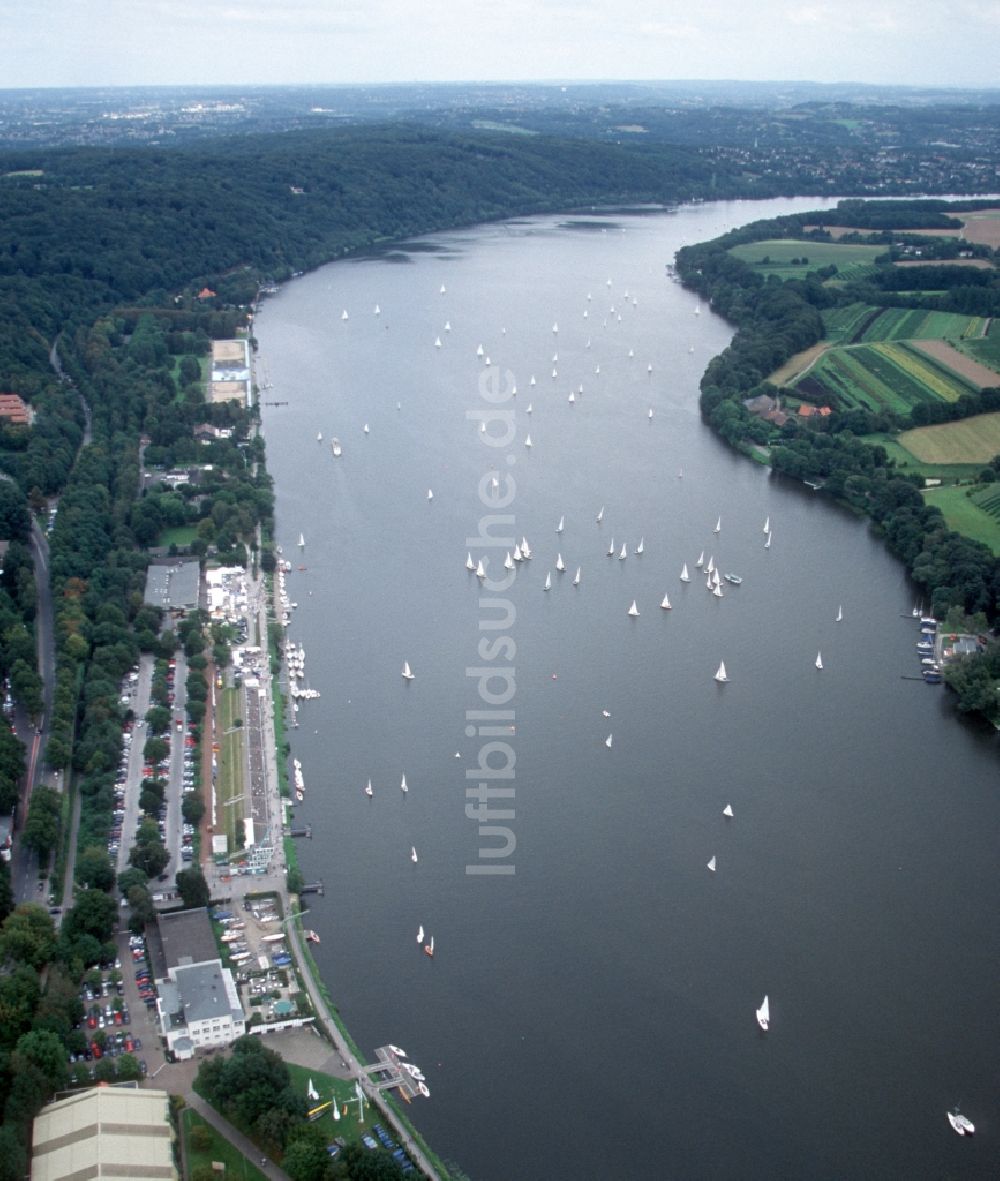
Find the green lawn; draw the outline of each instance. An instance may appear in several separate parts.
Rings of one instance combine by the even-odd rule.
[[[235,720],[242,717],[242,693],[233,687],[217,691],[216,700],[217,733],[219,749],[217,753],[218,770],[216,786],[218,805],[220,811],[216,832],[224,831],[229,839],[230,856],[243,847],[243,818],[245,814],[244,801],[228,804],[244,794],[245,738],[242,728],[233,727]],[[240,839],[237,843],[237,831]]]
[[[197,530],[195,526],[183,526],[164,530],[160,535],[157,541],[157,546],[166,547],[173,545],[180,547],[189,546],[197,538]]]
[[[901,472],[918,474],[925,478],[938,478],[950,484],[960,481],[975,480],[984,465],[980,463],[937,463],[923,462],[907,449],[896,437],[881,433],[862,436],[862,441],[870,444],[882,446]]]
[[[948,526],[962,535],[981,542],[990,548],[995,555],[1000,554],[1000,519],[977,505],[975,497],[990,493],[986,489],[973,486],[950,486],[925,490],[923,494],[926,502],[940,509]]]
[[[756,271],[765,276],[776,274],[783,280],[803,277],[811,271],[834,264],[838,269],[838,278],[842,280],[859,278],[872,271],[875,259],[886,252],[885,246],[851,245],[790,239],[773,239],[734,246],[730,253],[753,266]],[[807,264],[792,264],[792,258],[807,259]]]
[[[186,1107],[181,1114],[181,1123],[186,1149],[189,1172],[199,1165],[206,1164],[210,1166],[216,1161],[224,1164],[225,1172],[217,1175],[224,1181],[266,1181],[266,1176],[227,1140],[221,1136],[199,1115]],[[207,1129],[210,1139],[208,1148],[203,1151],[196,1151],[191,1145],[191,1131],[199,1126]]]

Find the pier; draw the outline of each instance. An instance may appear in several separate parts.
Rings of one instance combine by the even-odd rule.
[[[377,1062],[360,1066],[375,1087],[382,1092],[396,1088],[408,1103],[420,1093],[418,1083],[403,1064],[392,1046],[381,1046],[375,1050]]]
[[[303,885],[300,891],[302,895],[314,893],[324,897],[325,892],[323,882],[319,881],[320,882],[310,883]]]
[[[307,838],[311,839],[312,835],[312,828],[311,824],[305,824],[307,825],[289,828],[287,835],[293,838]]]

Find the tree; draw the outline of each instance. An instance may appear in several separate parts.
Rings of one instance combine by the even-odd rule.
[[[176,875],[176,884],[185,908],[189,909],[207,906],[210,900],[210,892],[208,884],[200,869],[196,868],[182,869]]]
[[[28,813],[21,840],[41,858],[45,858],[55,846],[58,840],[61,809],[61,797],[52,789],[38,784],[32,792]]]
[[[195,826],[199,825],[205,813],[205,803],[199,791],[193,791],[185,794],[182,800],[181,810],[184,821]]]
[[[81,885],[104,891],[113,890],[115,883],[115,870],[106,851],[98,846],[88,846],[78,856],[75,868],[76,879]]]
[[[94,889],[84,889],[78,893],[73,907],[65,914],[63,922],[63,932],[68,935],[90,935],[102,943],[107,942],[113,934],[117,919],[117,907],[114,898],[100,890]]]
[[[4,959],[14,962],[28,964],[39,970],[52,959],[55,950],[57,937],[52,920],[44,908],[34,903],[26,903],[19,906],[5,920],[0,931],[0,951]]]
[[[325,1147],[325,1138],[315,1125],[306,1124],[298,1127],[289,1137],[282,1161],[282,1169],[295,1181],[323,1181],[332,1174],[331,1163]]]
[[[169,854],[159,839],[134,845],[130,853],[129,860],[131,865],[141,870],[150,878],[158,876],[165,868],[169,861]]]
[[[17,1041],[13,1063],[16,1070],[22,1068],[25,1063],[30,1063],[39,1069],[44,1076],[51,1090],[57,1090],[66,1086],[68,1075],[66,1051],[61,1040],[55,1033],[45,1030],[34,1030],[21,1036]]]

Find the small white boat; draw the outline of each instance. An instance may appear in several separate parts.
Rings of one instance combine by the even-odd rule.
[[[715,680],[720,683],[724,683],[728,681],[728,678],[724,662],[720,662],[717,672],[713,675]]]
[[[969,1136],[974,1134],[975,1128],[973,1123],[959,1111],[957,1106],[954,1111],[946,1113],[950,1125],[955,1132],[962,1136]]]
[[[637,604],[635,600],[633,600],[628,610],[627,614],[631,617],[638,617],[640,613],[637,607]]]
[[[721,515],[717,520],[717,522],[713,531],[716,535],[721,532]]]
[[[470,553],[468,553],[465,565],[467,570],[474,572],[476,568],[476,565],[473,560]]]
[[[763,1031],[769,1030],[769,1000],[767,995],[765,995],[759,1008],[755,1011],[758,1024]]]
[[[688,570],[687,564],[685,563],[682,568],[680,576],[680,580],[683,582],[690,582],[690,576]]]
[[[304,534],[300,532],[299,538],[297,543],[300,548],[304,548],[305,543],[304,538]]]
[[[479,344],[476,351],[476,355],[479,357],[483,357],[485,355],[485,351],[483,345]]]
[[[433,957],[434,953],[434,937],[435,936],[431,935],[429,943],[424,946],[424,951],[429,957]]]
[[[609,733],[609,734],[605,740],[605,745],[608,749],[612,749],[613,734]]]
[[[557,322],[553,322],[552,330],[553,334],[558,334],[558,326]]]
[[[514,562],[511,555],[510,551],[507,551],[504,561],[504,568],[509,570],[514,568]]]
[[[485,579],[486,575],[486,571],[483,559],[480,559],[477,564],[475,572],[478,578]]]
[[[731,804],[727,804],[723,810],[723,815],[728,818],[732,818],[734,814]]]
[[[332,453],[334,457],[340,457],[342,453],[342,449],[340,441],[337,437],[332,437],[331,444]]]
[[[531,375],[529,382],[530,387],[531,386],[535,386],[536,384],[536,380],[534,376],[535,375]]]
[[[523,560],[523,558],[519,544],[515,544],[515,547],[513,553],[513,559],[515,563]]]
[[[525,436],[524,446],[527,448],[532,448],[532,443],[530,433]]]
[[[317,441],[321,443],[323,438],[322,431],[318,431],[317,436]]]
[[[719,598],[725,597],[720,585],[715,584],[712,589],[712,593],[714,597]]]
[[[575,398],[575,393],[571,391],[568,397],[568,401],[570,404],[574,404],[576,399]]]
[[[418,944],[422,944],[424,939],[424,929],[422,923],[418,927],[417,937],[416,938]]]
[[[430,1097],[430,1093],[429,1089],[426,1085],[425,1082],[417,1080],[417,1086],[420,1093],[423,1097]],[[433,955],[433,947],[429,953],[429,954]]]
[[[370,433],[370,425],[366,422],[363,427],[363,431],[366,435]]]
[[[451,328],[450,321],[446,321],[444,327],[444,331],[446,332],[450,332]]]
[[[370,777],[365,787],[364,792],[369,798],[373,797],[373,789]]]
[[[533,407],[531,403],[529,403],[526,409],[526,413],[529,415],[532,413]]]
[[[414,679],[414,675],[411,670],[408,661],[403,661],[402,674],[403,679],[408,680]]]
[[[560,553],[559,553],[556,560],[555,567],[558,572],[564,572],[566,568],[563,560]]]
[[[773,533],[769,532],[766,539],[764,548],[769,549],[771,546],[772,534]]]
[[[767,535],[770,531],[770,520],[769,516],[767,516],[764,523],[762,532]]]
[[[640,537],[640,539],[636,548],[635,552],[638,556],[644,553],[644,537]]]
[[[628,357],[630,358],[634,358],[634,351],[631,347],[628,351]]]
[[[653,367],[651,363],[650,362],[647,366],[647,371],[650,375],[653,371]]]
[[[373,314],[378,317],[381,313],[380,305],[376,304],[373,310]]]
[[[716,857],[714,854],[707,863],[707,868],[712,872],[716,872]]]
[[[442,342],[440,336],[435,338],[434,347],[438,348],[442,348]]]
[[[408,793],[408,785],[406,779],[405,772],[401,778],[401,782],[400,786],[403,793]]]
[[[665,594],[660,604],[661,608],[667,610],[671,609],[671,605],[669,599],[668,594]]]
[[[484,360],[484,364],[489,367],[492,363],[490,358],[488,354]]]
[[[839,604],[836,616],[834,621],[838,622],[842,621],[843,615],[842,608]]]
[[[613,558],[615,551],[614,539],[612,538],[606,555]]]
[[[547,591],[551,589],[552,582],[551,581],[551,572],[547,572],[543,588],[544,591]]]
[[[573,586],[579,586],[581,579],[581,567],[578,566],[575,573],[573,580]]]
[[[553,368],[551,375],[552,379],[557,379],[558,375],[557,369]]]
[[[618,556],[620,560],[625,560],[627,557],[627,544],[623,543],[620,551]]]
[[[699,556],[695,563],[695,568],[701,568],[704,564],[704,551],[702,551]]]
[[[823,664],[822,659],[821,652],[817,652],[817,655],[815,661],[815,667],[819,670],[823,670]]]
[[[313,1081],[310,1076],[307,1082],[307,1095],[311,1102],[316,1102],[319,1098],[319,1094],[316,1090],[313,1084]]]
[[[552,362],[554,365],[558,363],[558,352],[554,352],[552,359]]]
[[[523,558],[530,560],[531,556],[532,556],[528,542],[526,538],[522,536],[521,543],[521,550]]]
[[[415,846],[411,846],[410,858],[413,863],[417,863],[418,859],[417,853],[415,849]]]
[[[611,715],[609,710],[604,709],[603,711],[602,709],[602,716],[606,718],[610,718]]]
[[[342,312],[341,319],[343,321],[347,321],[349,318],[348,312],[345,308]]]
[[[444,284],[442,284],[439,289],[439,294],[445,294],[446,292],[446,288]]]
[[[560,533],[564,531],[565,523],[565,517],[561,514],[558,524],[556,528],[556,532]]]
[[[398,1057],[403,1058],[408,1057],[407,1053],[402,1049],[391,1044],[388,1044],[389,1051]]]
[[[429,488],[427,494],[427,499],[428,501],[433,500],[433,491]]]
[[[596,522],[601,523],[603,519],[605,510],[603,504],[596,517]]]
[[[654,414],[654,412],[652,407],[651,406],[648,410],[648,419],[652,421]]]

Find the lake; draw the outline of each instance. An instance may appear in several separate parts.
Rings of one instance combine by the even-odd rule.
[[[301,703],[290,742],[304,766],[312,840],[297,844],[305,879],[323,878],[326,896],[310,900],[322,975],[363,1054],[392,1041],[422,1067],[431,1095],[409,1111],[435,1150],[479,1181],[579,1178],[994,1177],[996,1048],[1000,1039],[997,737],[957,719],[947,691],[920,683],[913,586],[863,520],[727,450],[700,421],[697,382],[732,330],[668,275],[676,249],[751,220],[822,205],[815,198],[686,206],[675,211],[536,217],[430,236],[376,258],[337,263],[290,283],[263,305],[256,322],[269,469],[275,480],[278,539],[292,565],[290,638],[305,644],[307,682],[323,696]],[[956,1137],[944,1117],[957,1102],[978,1127],[974,1141]],[[504,554],[525,537],[531,552],[505,588]],[[743,580],[706,590],[708,563]],[[769,995],[771,1030],[760,1032],[754,1010]],[[435,941],[433,959],[415,941],[420,924]],[[465,567],[486,562],[486,583]]]

